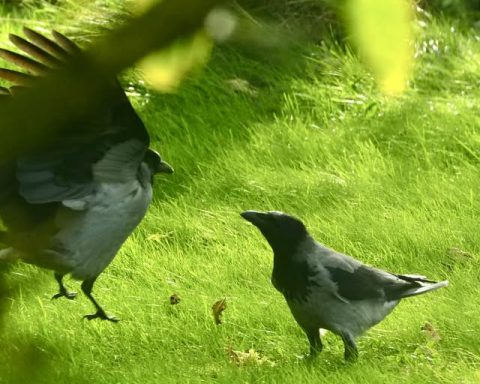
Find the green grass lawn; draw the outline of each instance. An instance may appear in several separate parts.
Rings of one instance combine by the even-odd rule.
[[[217,48],[206,70],[183,85],[176,94],[158,95],[139,86],[131,98],[152,134],[153,145],[176,170],[175,175],[156,178],[154,201],[147,216],[97,282],[94,292],[107,311],[123,319],[119,324],[81,319],[93,308],[82,294],[75,301],[49,299],[58,288],[50,272],[18,263],[10,268],[7,281],[8,295],[0,333],[0,383],[353,383],[480,383],[480,197],[480,48],[478,31],[452,22],[431,18],[419,32],[415,73],[409,89],[402,97],[386,98],[377,91],[373,79],[354,55],[330,41],[290,48],[293,61],[256,60],[228,47]],[[317,240],[365,262],[394,272],[421,273],[435,279],[449,279],[450,287],[423,296],[404,300],[388,318],[359,339],[360,360],[354,364],[344,364],[342,340],[330,333],[325,336],[325,349],[314,364],[304,361],[308,346],[305,336],[294,321],[282,296],[271,286],[272,253],[258,231],[238,216],[244,209],[282,210],[302,218]],[[19,31],[22,25],[78,32],[70,13],[52,7],[42,10],[28,10],[12,15],[3,9],[0,21],[0,46],[7,46],[7,32]],[[227,303],[221,326],[214,323],[211,306],[224,297]],[[175,292],[182,301],[173,307],[168,298]],[[67,279],[68,286],[79,290],[79,283]],[[248,81],[249,90],[231,84]]]

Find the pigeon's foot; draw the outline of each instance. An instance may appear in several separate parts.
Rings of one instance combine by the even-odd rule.
[[[72,292],[65,290],[61,291],[56,294],[52,296],[52,299],[57,299],[61,297],[65,297],[70,300],[73,300],[77,295],[77,293],[76,292]]]
[[[113,322],[117,322],[120,320],[116,317],[112,316],[108,316],[104,311],[100,309],[101,310],[97,310],[97,312],[93,314],[85,315],[84,318],[91,320],[97,318],[101,319],[102,320],[107,320]]]
[[[305,362],[309,364],[313,364],[313,363],[317,362],[318,358],[318,354],[307,353],[309,354],[305,354],[303,358]]]

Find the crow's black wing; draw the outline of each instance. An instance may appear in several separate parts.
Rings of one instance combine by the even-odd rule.
[[[365,265],[349,256],[328,250],[323,258],[322,266],[328,271],[330,279],[336,286],[338,295],[343,298],[350,301],[375,299],[394,300],[398,299],[402,297],[402,293],[413,287],[421,286],[418,280],[411,278],[402,278],[402,275],[395,275],[385,271]]]
[[[125,177],[125,169],[129,170],[128,175],[134,174],[149,144],[149,136],[141,120],[134,110],[118,81],[113,79],[102,79],[106,96],[96,107],[81,113],[79,117],[63,119],[56,135],[48,139],[45,143],[17,156],[14,160],[0,165],[0,215],[7,226],[26,228],[52,213],[57,204],[65,200],[82,198],[91,193],[95,186],[95,166],[109,154],[115,161],[108,162],[108,170],[114,179],[117,172],[120,178]],[[24,70],[0,69],[0,77],[13,85],[9,88],[0,88],[0,100],[11,97],[15,98],[15,94],[35,84],[37,77],[47,76],[78,60],[82,54],[80,48],[63,34],[53,31],[53,40],[24,27],[25,39],[16,35],[10,35],[10,39],[19,50],[23,51],[26,55],[0,48],[0,57]],[[117,148],[128,148],[124,155]],[[15,211],[23,220],[15,219]],[[55,102],[55,95],[44,95],[51,98]]]
[[[380,298],[384,297],[384,287],[383,282],[378,279],[377,275],[373,273],[366,267],[362,266],[352,271],[345,270],[341,268],[331,267],[326,267],[330,275],[331,280],[336,284],[339,295],[348,300],[358,300]]]

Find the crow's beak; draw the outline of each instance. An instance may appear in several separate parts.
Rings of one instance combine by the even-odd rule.
[[[267,216],[267,214],[266,213],[250,210],[249,210],[242,212],[240,215],[246,220],[257,226],[263,222]]]
[[[166,162],[162,160],[159,164],[157,169],[157,173],[163,173],[172,174],[174,171],[174,169]]]

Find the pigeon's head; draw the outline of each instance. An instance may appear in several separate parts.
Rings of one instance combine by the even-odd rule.
[[[166,162],[162,160],[160,154],[152,149],[148,149],[145,154],[143,161],[147,164],[153,176],[158,173],[163,173],[172,174],[174,171],[172,167]]]
[[[275,253],[289,253],[294,251],[297,247],[308,235],[306,227],[299,219],[278,211],[262,212],[249,210],[241,213],[242,217],[257,227],[262,233],[272,248]]]

